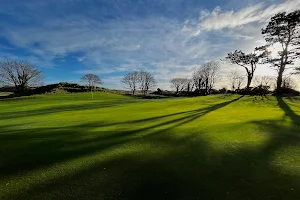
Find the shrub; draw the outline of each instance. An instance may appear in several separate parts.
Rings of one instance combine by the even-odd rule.
[[[282,87],[280,90],[280,92],[279,92],[276,90],[275,89],[274,94],[278,95],[279,94],[279,95],[292,96],[299,96],[300,94],[300,92],[291,88],[286,87]]]
[[[269,88],[271,87],[263,85],[260,85],[251,89],[250,94],[253,95],[264,96],[270,93]]]

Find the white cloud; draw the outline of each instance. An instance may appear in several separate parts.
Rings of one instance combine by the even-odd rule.
[[[264,3],[259,3],[242,9],[237,11],[232,11],[234,10],[222,12],[219,6],[215,8],[212,12],[208,13],[205,11],[201,12],[199,17],[200,21],[198,28],[193,34],[199,34],[203,30],[217,30],[225,28],[232,28],[244,25],[255,22],[265,22],[270,19],[270,17],[274,15],[279,12],[289,12],[294,10],[300,7],[300,0],[287,0],[280,4],[276,4],[266,7]]]

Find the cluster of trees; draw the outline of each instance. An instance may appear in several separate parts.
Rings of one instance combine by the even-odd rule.
[[[247,54],[241,51],[236,50],[236,51],[232,53],[228,53],[227,60],[242,67],[246,70],[247,82],[246,89],[249,90],[257,65],[258,64],[268,64],[277,71],[276,86],[276,92],[280,94],[282,89],[282,88],[286,87],[286,82],[284,78],[284,74],[289,67],[295,70],[290,74],[295,74],[300,72],[300,67],[291,67],[300,56],[300,9],[290,13],[283,12],[279,13],[272,17],[266,27],[262,29],[262,34],[266,42],[266,44],[260,47],[256,47],[253,53]],[[280,49],[275,56],[271,54],[270,48],[277,45],[279,43]]]
[[[141,91],[141,93],[145,95],[146,93],[147,95],[148,91],[156,85],[156,81],[154,77],[150,72],[144,71],[135,71],[125,75],[121,81],[121,82],[127,86],[127,88],[131,90],[133,95],[134,95],[137,90]]]
[[[196,70],[195,70],[192,76],[192,78],[174,78],[170,80],[170,82],[171,88],[175,89],[176,93],[177,94],[184,91],[188,93],[194,91],[195,93],[205,95],[210,94],[219,76],[220,68],[220,62],[212,61],[199,66]]]
[[[206,95],[210,93],[214,86],[216,82],[219,75],[220,66],[220,62],[211,61],[200,66],[193,74],[192,79],[197,92],[201,93]]]
[[[192,79],[184,78],[174,78],[170,80],[171,87],[175,89],[177,95],[180,92],[184,91],[188,91],[188,92],[193,90],[194,85],[192,81]]]
[[[300,56],[300,9],[290,13],[283,12],[279,13],[272,17],[266,27],[262,29],[262,34],[266,42],[266,44],[260,47],[256,47],[253,53],[245,53],[240,50],[236,50],[227,54],[226,61],[231,64],[237,65],[243,68],[245,71],[246,76],[241,75],[239,71],[231,71],[228,76],[230,86],[233,91],[239,91],[241,88],[246,77],[246,82],[245,93],[250,93],[251,86],[258,64],[269,64],[269,66],[276,69],[277,73],[275,89],[278,94],[281,94],[283,88],[290,88],[294,87],[294,84],[290,77],[293,74],[300,74],[300,67],[298,66],[293,67],[293,65]],[[218,78],[219,66],[218,62],[209,62],[199,67],[199,69],[195,71],[192,78],[192,83],[189,88],[194,88],[201,93],[209,94]],[[256,87],[270,88],[274,82],[274,78],[269,76],[263,76],[255,78],[255,83]],[[188,79],[175,78],[170,81],[171,85],[175,89],[177,93],[187,88],[187,83],[191,83]],[[278,43],[281,49],[277,53],[277,55],[272,55],[270,48],[277,45]],[[287,69],[292,69],[291,73],[284,76]]]

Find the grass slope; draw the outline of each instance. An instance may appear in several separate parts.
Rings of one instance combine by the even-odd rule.
[[[34,97],[0,100],[0,199],[125,199],[300,199],[300,100],[271,97],[265,101],[256,100],[252,97],[226,96],[216,96],[155,100],[133,99],[129,97],[104,93],[95,93],[95,100],[91,100],[88,93],[81,94],[53,95],[39,95]]]

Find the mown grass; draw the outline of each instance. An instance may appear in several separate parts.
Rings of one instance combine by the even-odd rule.
[[[262,101],[253,97],[227,96],[221,95],[191,98],[148,100],[106,93],[96,93],[93,101],[87,92],[81,94],[53,95],[41,95],[28,98],[7,99],[0,101],[0,199],[148,199],[300,199],[300,100],[296,98],[269,97]]]

